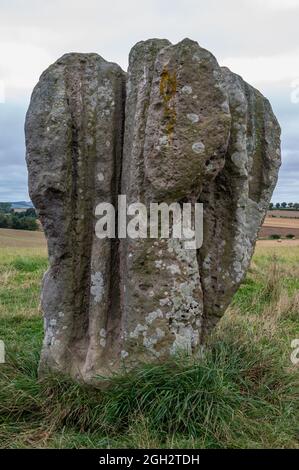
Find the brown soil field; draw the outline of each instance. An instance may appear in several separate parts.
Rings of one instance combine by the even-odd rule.
[[[275,234],[280,235],[282,238],[290,234],[294,235],[296,239],[299,238],[299,219],[289,218],[273,218],[267,216],[261,229],[259,233],[259,238],[267,238]]]
[[[263,226],[280,227],[299,228],[299,219],[289,218],[272,218],[267,216],[265,219]]]
[[[287,227],[264,226],[263,226],[260,231],[259,234],[259,238],[267,238],[271,236],[272,235],[280,235],[281,237],[285,237],[290,234],[294,235],[297,240],[299,237],[299,228]]]
[[[268,211],[267,217],[274,217],[293,218],[299,218],[299,210],[293,210],[295,211],[287,210],[270,210],[272,211]]]

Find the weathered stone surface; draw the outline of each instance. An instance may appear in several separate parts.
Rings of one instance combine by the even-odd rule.
[[[185,40],[174,46],[161,41],[140,42],[131,50],[128,74],[126,108],[126,122],[123,160],[122,193],[126,194],[129,202],[142,201],[148,206],[150,202],[195,202],[200,196],[204,182],[212,180],[224,164],[229,138],[231,119],[227,94],[222,83],[221,69],[212,55],[192,41]],[[140,357],[149,356],[162,358],[182,348],[195,352],[199,350],[201,344],[202,316],[204,311],[202,285],[195,250],[185,249],[181,239],[138,240],[127,239],[121,242],[121,262],[124,329],[125,343],[124,350],[128,360],[136,360],[136,350]]]
[[[45,336],[41,360],[41,370],[49,367],[67,372],[78,377],[88,377],[101,367],[107,344],[117,349],[117,341],[106,337],[107,328],[115,322],[114,313],[117,300],[113,281],[117,250],[116,242],[108,240],[99,240],[95,235],[95,207],[100,201],[114,202],[118,192],[118,176],[120,171],[123,121],[124,74],[118,66],[107,62],[96,54],[67,54],[46,70],[34,90],[26,119],[26,139],[30,194],[40,216],[48,242],[50,267],[43,279],[42,303],[45,319]]]
[[[229,144],[223,169],[212,182],[205,182],[200,198],[204,205],[204,244],[198,252],[198,259],[204,296],[203,334],[207,334],[222,316],[245,275],[253,252],[259,228],[263,221],[277,180],[280,163],[280,128],[269,103],[260,93],[227,68],[222,68],[222,80],[229,98],[229,105],[232,118]]]
[[[206,336],[223,314],[247,270],[259,228],[265,215],[277,178],[280,161],[280,129],[269,103],[260,93],[226,68],[220,68],[214,56],[194,42],[187,39],[174,46],[166,40],[155,39],[138,43],[130,53],[125,101],[123,87],[125,75],[117,65],[108,63],[95,54],[68,54],[51,66],[42,76],[33,94],[26,122],[27,159],[29,171],[30,194],[38,210],[48,239],[50,267],[44,278],[42,301],[45,318],[45,337],[40,370],[48,367],[64,371],[84,380],[91,380],[96,373],[106,374],[124,364],[130,366],[144,360],[162,359],[182,349],[194,354],[199,352]],[[128,203],[167,203],[204,202],[203,246],[199,250],[185,248],[183,239],[141,239],[99,240],[94,234],[96,204],[103,201],[115,203],[117,193],[126,194]]]

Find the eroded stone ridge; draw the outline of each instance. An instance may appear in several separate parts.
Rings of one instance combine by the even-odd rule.
[[[223,314],[243,278],[249,265],[258,231],[266,212],[277,178],[280,161],[280,129],[269,103],[261,94],[228,69],[220,67],[213,55],[188,38],[174,46],[166,40],[154,39],[139,43],[131,50],[127,75],[115,64],[109,63],[96,54],[66,54],[42,75],[33,93],[26,120],[26,139],[30,194],[40,216],[48,242],[50,265],[43,282],[42,303],[45,319],[45,335],[40,368],[59,370],[86,381],[92,380],[96,374],[107,374],[124,364],[131,366],[143,361],[162,359],[182,349],[194,354],[200,351],[206,336]],[[204,245],[198,250],[185,249],[183,239],[140,239],[100,240],[95,235],[95,208],[99,202],[115,202],[119,193],[127,195],[127,203],[142,202],[148,206],[151,202],[165,203],[204,202]]]

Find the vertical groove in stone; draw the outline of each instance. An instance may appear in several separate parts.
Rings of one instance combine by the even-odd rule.
[[[65,78],[66,82],[67,98],[72,125],[71,130],[71,141],[70,146],[72,150],[71,155],[71,198],[70,202],[72,218],[71,233],[73,283],[73,313],[72,334],[68,348],[71,355],[76,355],[81,348],[77,343],[86,342],[87,337],[90,284],[90,270],[91,248],[93,229],[93,213],[94,185],[95,155],[92,149],[87,149],[86,142],[87,131],[86,126],[86,111],[83,105],[86,101],[85,68],[86,64],[82,62],[79,67],[66,68]],[[84,192],[84,198],[80,199],[80,191]]]

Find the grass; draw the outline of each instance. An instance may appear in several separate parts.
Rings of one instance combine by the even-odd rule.
[[[37,370],[42,337],[42,318],[38,310],[40,281],[47,264],[44,248],[9,248],[0,252],[0,338],[5,341],[7,353],[6,364],[0,364],[0,446],[14,448],[114,448],[228,448],[298,448],[298,369],[290,361],[291,341],[299,336],[298,323],[299,301],[299,247],[258,248],[247,277],[235,296],[232,304],[212,337],[204,359],[197,361],[187,357],[175,357],[164,364],[144,365],[130,372],[124,372],[107,379],[104,391],[77,384],[66,378],[54,375],[38,379]]]

